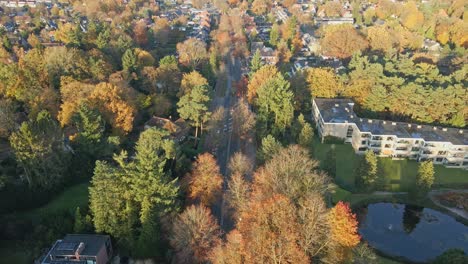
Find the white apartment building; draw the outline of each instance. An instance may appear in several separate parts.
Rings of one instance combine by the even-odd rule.
[[[399,122],[360,118],[353,111],[354,102],[349,99],[319,99],[313,99],[312,113],[320,136],[323,140],[326,136],[331,136],[343,139],[347,143],[352,145],[356,153],[361,154],[370,149],[380,156],[396,158],[407,158],[422,161],[430,160],[437,164],[442,164],[447,167],[468,169],[468,132],[466,129],[444,128],[435,126],[421,125]]]

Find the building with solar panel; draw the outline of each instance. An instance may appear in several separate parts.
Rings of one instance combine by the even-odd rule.
[[[419,161],[431,161],[435,164],[441,164],[451,168],[461,168],[468,169],[468,131],[464,129],[449,128],[401,122],[397,122],[382,120],[361,118],[357,116],[353,110],[354,102],[349,99],[329,99],[315,98],[313,101],[312,113],[316,124],[319,135],[323,141],[327,137],[333,137],[342,139],[346,143],[351,144],[357,154],[362,154],[369,150],[383,157],[391,157],[396,159],[403,158],[413,159]]]
[[[105,264],[109,263],[112,256],[112,247],[110,237],[106,235],[71,234],[67,234],[64,239],[57,240],[40,263],[43,264]]]

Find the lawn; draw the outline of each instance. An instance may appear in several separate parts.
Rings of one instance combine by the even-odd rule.
[[[39,208],[33,209],[29,211],[22,212],[16,214],[20,217],[32,218],[39,217],[46,215],[52,215],[55,213],[67,211],[71,213],[75,212],[76,207],[84,208],[87,207],[88,201],[88,191],[89,183],[83,183],[68,188],[65,190],[58,196],[47,204]]]
[[[58,196],[47,204],[41,207],[27,211],[14,213],[13,216],[19,219],[40,219],[45,216],[63,212],[69,212],[73,214],[77,206],[78,207],[83,208],[87,207],[88,201],[88,191],[89,183],[83,183],[67,188]],[[18,264],[27,263],[31,263],[32,259],[37,258],[31,251],[27,249],[27,241],[22,241],[0,240],[0,255],[2,255],[2,263],[13,263]]]
[[[326,154],[333,146],[336,151],[337,162],[336,167],[336,183],[343,188],[352,191],[354,187],[355,178],[354,171],[359,161],[359,155],[355,154],[351,144],[323,144],[316,137],[312,149],[313,156],[322,162],[325,160]],[[418,167],[418,162],[411,160],[393,160],[390,158],[379,158],[379,169],[378,174],[383,187],[380,189],[388,191],[407,191],[415,185],[415,179]],[[468,187],[468,171],[460,169],[452,169],[439,165],[435,165],[435,188],[456,188],[460,189]]]

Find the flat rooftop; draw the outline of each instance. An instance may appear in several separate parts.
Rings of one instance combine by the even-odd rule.
[[[423,125],[419,124],[372,119],[361,118],[357,116],[353,109],[354,103],[351,99],[330,99],[316,98],[314,100],[325,123],[355,123],[361,132],[368,132],[374,135],[395,135],[401,138],[421,138],[427,141],[446,142],[450,142],[455,145],[468,145],[468,130],[455,128],[446,128],[438,126]]]
[[[63,259],[57,260],[52,259],[57,256],[74,256],[77,249],[80,243],[84,243],[84,249],[80,253],[81,256],[96,256],[109,238],[109,236],[105,235],[98,235],[76,234],[67,234],[62,240],[58,240],[48,254],[42,263],[61,264],[77,264],[86,263],[86,261],[70,260]]]

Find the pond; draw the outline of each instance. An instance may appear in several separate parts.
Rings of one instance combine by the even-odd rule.
[[[434,210],[410,205],[386,203],[370,204],[357,210],[357,215],[359,222],[359,232],[363,238],[374,248],[385,254],[397,257],[401,257],[414,262],[426,262],[432,260],[447,250],[453,248],[458,248],[463,250],[468,254],[468,227],[454,219],[453,217]]]

